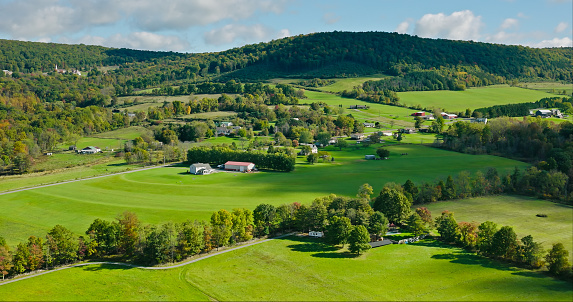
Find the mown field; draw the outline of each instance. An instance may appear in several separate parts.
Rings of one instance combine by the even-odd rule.
[[[358,257],[348,254],[346,250],[323,245],[319,241],[302,237],[291,236],[219,255],[179,268],[162,271],[152,271],[108,265],[96,265],[70,269],[9,284],[0,287],[0,300],[38,301],[43,300],[59,301],[64,300],[183,300],[252,301],[380,301],[394,300],[413,301],[570,301],[573,294],[572,284],[547,277],[540,273],[517,268],[487,259],[429,240],[407,245],[392,245],[375,249]]]
[[[573,227],[573,207],[544,200],[521,196],[510,196],[502,195],[441,202],[424,205],[431,211],[433,216],[439,216],[442,211],[447,210],[454,213],[455,217],[458,222],[464,221],[481,223],[488,220],[494,222],[500,226],[508,225],[514,227],[519,239],[530,234],[547,249],[551,248],[552,244],[561,242],[573,257],[573,235],[571,231]],[[538,214],[547,214],[544,218],[535,216]]]
[[[354,196],[359,186],[369,182],[377,193],[386,182],[404,183],[408,178],[415,182],[430,181],[456,174],[463,170],[474,171],[490,166],[502,170],[511,170],[516,166],[525,167],[525,163],[488,155],[469,155],[414,145],[390,145],[391,155],[389,160],[377,161],[367,161],[363,159],[365,154],[374,154],[376,146],[357,149],[351,148],[341,151],[330,150],[336,162],[308,165],[301,156],[295,171],[290,173],[264,172],[252,174],[230,173],[220,173],[204,176],[187,175],[187,166],[162,168],[37,189],[0,196],[1,211],[0,216],[0,233],[12,246],[32,235],[43,235],[56,224],[61,224],[81,235],[95,218],[114,219],[118,213],[128,210],[137,213],[144,223],[180,222],[189,219],[209,219],[212,212],[223,208],[229,210],[239,207],[253,209],[260,203],[270,203],[276,205],[295,202],[310,203],[314,198],[332,193],[342,195]]]
[[[549,97],[560,96],[540,91],[507,86],[509,85],[495,85],[491,86],[476,88],[470,88],[464,91],[429,91],[399,92],[398,94],[401,103],[411,106],[419,105],[424,108],[430,108],[434,107],[453,112],[464,112],[467,108],[474,109],[496,105],[515,103],[533,102],[543,98]]]
[[[573,92],[573,84],[568,84],[557,82],[540,82],[538,83],[519,83],[518,86],[524,88],[536,90],[554,94],[556,93],[561,94],[564,90],[567,95],[571,96]]]

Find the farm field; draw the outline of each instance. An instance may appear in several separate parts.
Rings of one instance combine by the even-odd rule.
[[[109,139],[132,140],[136,138],[143,135],[153,135],[153,132],[149,129],[144,127],[138,126],[131,126],[127,128],[121,128],[116,130],[100,133],[93,135],[93,137]]]
[[[550,93],[560,93],[564,90],[569,97],[573,92],[573,84],[566,84],[559,82],[541,82],[537,83],[519,83],[518,86],[524,88],[536,90],[545,92]]]
[[[118,99],[120,104],[124,104],[126,101],[131,102],[137,99],[138,103],[127,107],[120,108],[120,110],[126,109],[130,112],[137,111],[147,111],[149,107],[161,107],[164,102],[168,102],[179,101],[186,103],[193,99],[211,98],[218,99],[222,94],[196,94],[194,95],[189,95],[167,96],[151,96],[143,95],[135,96],[119,97]],[[228,94],[232,97],[234,97],[234,94]]]
[[[409,114],[419,111],[402,107],[392,106],[381,104],[371,103],[353,99],[343,98],[337,95],[326,93],[311,91],[306,91],[305,93],[308,98],[300,101],[306,103],[319,102],[323,102],[330,106],[337,106],[342,105],[345,110],[344,114],[351,114],[356,118],[360,120],[377,121],[383,124],[383,127],[390,128],[395,128],[414,127],[414,122],[413,117]],[[350,105],[364,105],[369,106],[369,109],[348,109]]]
[[[425,107],[429,109],[433,107],[446,109],[446,111],[457,112],[464,112],[467,108],[474,109],[485,107],[514,103],[534,102],[542,98],[549,97],[560,96],[553,94],[534,90],[515,87],[510,87],[507,85],[495,85],[491,86],[476,88],[470,88],[464,91],[425,91],[399,92],[400,103],[410,106],[420,105],[423,109]]]
[[[471,254],[429,239],[408,245],[392,245],[375,249],[358,257],[348,254],[346,250],[323,245],[318,241],[304,237],[291,236],[238,250],[210,258],[179,268],[162,271],[151,271],[108,265],[96,265],[69,269],[5,285],[0,287],[0,300],[207,300],[230,301],[346,301],[367,300],[444,301],[505,301],[510,300],[533,301],[570,301],[573,290],[570,284],[547,277],[537,272],[516,268]]]
[[[513,227],[519,238],[529,235],[533,236],[534,240],[543,244],[545,249],[549,249],[553,243],[561,242],[570,253],[570,260],[573,255],[573,235],[571,231],[573,227],[573,207],[548,201],[522,196],[512,196],[502,195],[440,202],[422,205],[428,208],[434,217],[439,216],[442,211],[447,210],[454,213],[455,217],[458,222],[464,221],[469,222],[474,221],[478,224],[488,220],[492,221],[501,226],[508,225]],[[536,217],[536,214],[548,214],[546,218]]]
[[[241,206],[252,210],[260,203],[270,203],[276,205],[295,202],[310,203],[314,198],[332,193],[340,195],[354,196],[359,186],[369,182],[377,193],[386,182],[404,183],[408,178],[415,182],[430,181],[456,174],[463,170],[474,171],[495,166],[499,171],[512,170],[515,166],[526,167],[525,163],[488,155],[468,155],[415,145],[396,145],[388,147],[391,152],[390,160],[368,161],[363,159],[365,154],[374,154],[376,146],[365,148],[336,151],[331,147],[330,152],[335,159],[335,163],[306,164],[301,156],[295,171],[290,173],[264,172],[251,174],[233,173],[219,173],[203,176],[189,175],[187,166],[155,169],[19,192],[0,196],[0,203],[3,209],[0,215],[0,233],[12,246],[32,235],[43,235],[56,224],[61,224],[81,235],[95,218],[113,220],[117,214],[127,210],[135,212],[144,223],[180,222],[190,219],[209,219],[212,212],[223,208],[229,210]],[[409,154],[401,157],[402,152]]]

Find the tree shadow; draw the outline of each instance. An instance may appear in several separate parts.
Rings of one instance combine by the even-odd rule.
[[[483,257],[478,255],[465,252],[451,251],[450,253],[438,254],[430,256],[433,259],[444,260],[448,260],[452,263],[467,265],[478,265],[483,267],[496,269],[504,271],[517,271],[518,269],[514,267],[507,263],[501,262],[496,260]]]
[[[120,163],[110,164],[106,165],[109,167],[115,167],[126,166],[129,164],[125,162],[124,163]]]
[[[344,258],[348,259],[351,258],[355,258],[359,257],[359,255],[348,252],[331,252],[329,253],[316,253],[311,255],[312,257],[321,258],[339,259]]]
[[[342,252],[338,252],[342,249],[342,247],[334,246],[324,243],[321,239],[317,238],[306,237],[300,236],[286,236],[288,237],[278,238],[276,239],[286,239],[290,241],[295,241],[300,243],[288,245],[287,247],[296,252],[311,253],[311,257],[324,258],[354,258],[359,256],[346,251]]]
[[[94,264],[92,265],[87,265],[83,267],[83,270],[92,272],[92,271],[113,270],[129,270],[134,268],[136,267],[131,266],[115,264],[102,264],[96,265],[98,264]]]

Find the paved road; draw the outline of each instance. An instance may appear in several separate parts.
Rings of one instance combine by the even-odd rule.
[[[75,267],[79,267],[91,265],[96,265],[107,264],[124,266],[142,269],[153,270],[163,270],[176,268],[191,264],[202,260],[236,250],[277,239],[292,235],[294,233],[289,233],[276,237],[268,239],[256,241],[246,244],[212,253],[206,255],[198,258],[176,264],[167,266],[163,266],[149,267],[136,265],[127,263],[115,262],[91,262],[76,264],[71,265],[57,268],[52,270],[39,272],[28,275],[14,279],[10,279],[5,281],[0,281],[0,286],[12,283],[47,274],[71,268]]]
[[[0,192],[0,196],[3,195],[19,192],[35,189],[53,186],[70,183],[87,180],[89,180],[107,177],[117,175],[130,173],[142,171],[152,169],[166,167],[171,166],[169,165],[162,165],[158,166],[155,166],[149,167],[133,170],[127,171],[108,174],[90,177],[72,180],[49,184],[19,189],[2,192]]]

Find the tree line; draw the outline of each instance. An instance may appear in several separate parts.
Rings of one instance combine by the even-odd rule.
[[[187,152],[187,159],[188,163],[209,163],[215,165],[219,165],[229,161],[253,162],[258,169],[266,169],[287,172],[293,171],[295,167],[295,157],[284,153],[266,153],[254,151],[249,151],[235,150],[228,148],[218,146],[206,147],[192,147]]]
[[[529,268],[538,269],[547,265],[550,274],[558,277],[570,279],[573,275],[572,269],[568,259],[568,252],[564,247],[562,243],[555,243],[550,250],[545,251],[540,243],[534,241],[533,237],[529,235],[519,239],[511,226],[502,226],[501,228],[495,223],[491,221],[487,221],[478,225],[476,222],[457,222],[453,212],[445,211],[440,214],[442,215],[435,218],[435,225],[440,235],[441,240],[447,243],[457,245],[467,250],[489,258],[502,260],[514,263]]]
[[[438,145],[451,150],[465,153],[478,154],[485,153],[513,158],[533,163],[536,167],[529,169],[536,177],[528,178],[522,187],[524,192],[531,191],[531,195],[537,192],[553,199],[559,199],[570,202],[571,198],[573,170],[573,150],[570,143],[573,138],[573,124],[567,121],[556,124],[540,118],[527,118],[520,120],[509,118],[498,118],[489,122],[488,124],[459,122],[452,124],[443,134],[443,142]]]
[[[511,104],[499,105],[475,109],[473,113],[474,117],[494,118],[499,117],[514,117],[527,116],[530,114],[530,110],[538,108],[557,108],[565,114],[573,114],[573,98],[557,97],[552,97],[548,98],[543,98],[535,102]]]

